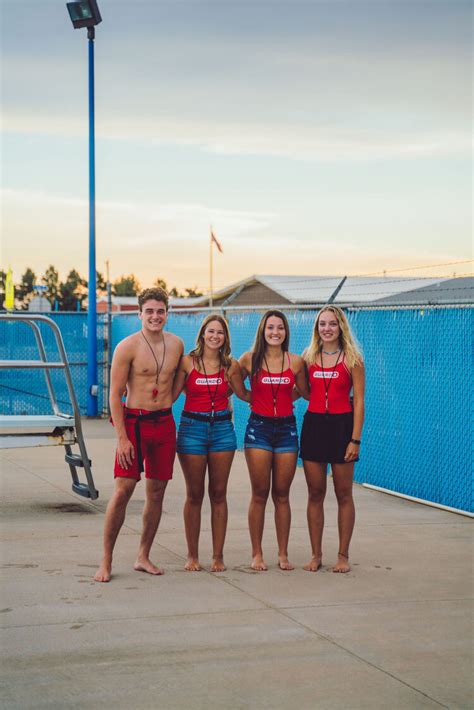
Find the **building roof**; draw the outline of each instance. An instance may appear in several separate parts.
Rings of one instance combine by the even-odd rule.
[[[137,296],[133,296],[129,297],[125,296],[118,296],[112,295],[111,299],[113,304],[121,306],[135,306],[138,311],[138,305]],[[97,298],[97,302],[107,302],[109,296],[102,296]]]
[[[332,276],[278,275],[253,275],[229,285],[213,294],[214,301],[221,307],[235,305],[234,298],[245,289],[260,284],[276,294],[275,305],[283,302],[296,305],[327,303],[338,287],[340,289],[332,302],[343,304],[373,303],[378,305],[391,304],[474,303],[474,277],[443,278],[415,277],[394,277],[388,274],[384,276],[350,276],[336,275]],[[209,305],[209,295],[185,298],[170,297],[169,301],[171,309],[205,307]],[[112,296],[113,303],[122,307],[134,305],[138,311],[137,297],[122,297]],[[107,301],[106,296],[97,301]],[[261,305],[255,301],[256,306]]]
[[[421,284],[428,285],[439,283],[440,279],[427,279],[400,277],[393,277],[389,276],[347,276],[334,299],[335,303],[371,302],[383,297],[396,296],[401,293],[415,289]],[[267,286],[278,292],[292,303],[296,304],[311,303],[326,303],[345,277],[340,275],[338,276],[283,276],[267,276],[259,277]]]
[[[460,277],[442,280],[434,284],[424,284],[423,286],[405,292],[401,294],[389,296],[378,300],[380,304],[388,304],[396,302],[400,304],[420,303],[433,304],[451,304],[463,303],[470,304],[474,303],[474,277],[471,276],[467,277]]]
[[[403,294],[425,290],[427,295],[429,290],[438,289],[445,282],[457,282],[461,279],[414,277],[394,277],[389,274],[385,276],[348,276],[347,278],[342,275],[326,276],[266,275],[254,275],[226,287],[214,293],[214,300],[219,302],[219,305],[232,305],[233,297],[244,289],[256,284],[262,284],[274,292],[281,298],[292,304],[326,304],[338,287],[341,286],[333,302],[347,304],[380,302],[389,298],[394,303],[402,302]],[[206,306],[210,300],[208,295],[194,299],[194,306]],[[446,289],[447,299],[449,300],[448,294],[454,295],[454,291]]]
[[[203,296],[196,297],[169,297],[169,304],[171,308],[190,308],[195,306],[201,304]]]
[[[178,308],[183,307],[189,308],[196,305],[202,301],[202,297],[169,297],[169,303],[170,307]],[[137,296],[118,296],[112,295],[112,304],[122,307],[127,306],[134,306],[137,311],[139,310]],[[97,302],[107,302],[108,298],[107,296],[102,296],[97,299]]]

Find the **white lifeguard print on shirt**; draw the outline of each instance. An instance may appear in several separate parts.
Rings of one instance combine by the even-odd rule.
[[[213,385],[218,386],[216,385],[221,385],[223,381],[221,377],[210,377],[206,378],[196,378],[195,382],[197,386],[198,385],[207,386],[207,385],[211,386]]]
[[[314,371],[312,376],[316,379],[335,379],[339,377],[339,372],[337,371],[333,371],[329,372],[325,371]]]
[[[278,376],[274,376],[270,377],[268,376],[264,376],[261,380],[262,385],[263,384],[268,384],[279,385],[290,384],[290,378],[287,376],[282,377]]]

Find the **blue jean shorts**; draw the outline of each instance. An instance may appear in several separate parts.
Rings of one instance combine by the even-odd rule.
[[[229,410],[217,412],[212,423],[210,416],[198,412],[182,413],[177,436],[177,452],[184,454],[206,455],[210,452],[235,451],[237,447],[236,437],[233,423],[229,416]],[[192,418],[197,415],[200,419]]]
[[[298,436],[296,424],[296,420],[294,416],[282,417],[267,417],[253,413],[250,416],[245,433],[244,448],[251,448],[262,449],[277,453],[298,452]]]

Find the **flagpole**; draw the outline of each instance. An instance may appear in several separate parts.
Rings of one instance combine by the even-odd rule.
[[[210,227],[210,237],[209,241],[210,255],[210,290],[209,307],[213,308],[213,254],[212,231],[212,224]]]

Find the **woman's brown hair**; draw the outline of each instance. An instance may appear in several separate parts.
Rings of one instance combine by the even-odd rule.
[[[277,317],[282,320],[285,328],[285,338],[281,346],[283,352],[288,352],[289,348],[290,334],[288,321],[284,313],[278,310],[269,310],[263,315],[256,332],[255,340],[251,350],[252,358],[252,363],[251,378],[255,377],[262,367],[263,360],[264,360],[266,344],[265,337],[265,329],[267,321],[271,317]]]
[[[207,327],[211,322],[216,321],[221,325],[224,331],[225,335],[224,343],[220,349],[219,353],[221,363],[226,370],[230,367],[232,361],[231,350],[231,345],[229,327],[227,321],[223,316],[216,314],[207,315],[202,322],[196,339],[196,346],[190,353],[191,356],[196,358],[202,360],[204,352],[204,334]]]

